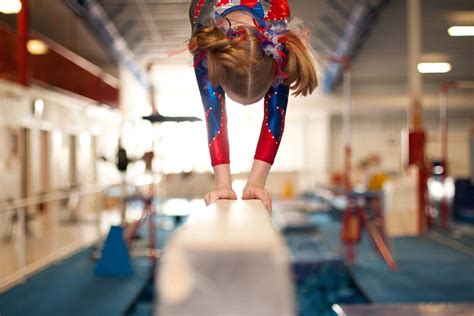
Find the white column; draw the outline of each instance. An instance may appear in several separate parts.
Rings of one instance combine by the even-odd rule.
[[[407,0],[407,18],[408,64],[407,74],[408,80],[408,89],[411,101],[411,105],[418,104],[421,106],[422,100],[422,77],[417,68],[418,63],[421,61],[422,53],[422,28],[421,24],[422,20],[421,13],[421,0]]]

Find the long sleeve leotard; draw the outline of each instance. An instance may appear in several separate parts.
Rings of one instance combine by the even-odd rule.
[[[197,54],[194,61],[196,76],[204,108],[207,126],[209,147],[212,165],[230,164],[227,128],[227,120],[225,98],[225,94],[222,87],[213,87],[208,78],[206,54]],[[238,1],[232,0],[195,0],[191,2],[190,13],[190,19],[194,33],[204,26],[210,25],[213,13],[224,15],[236,10],[244,10],[252,14],[260,26],[266,26],[277,23],[286,25],[290,15],[288,0],[242,0]],[[273,165],[282,137],[289,94],[289,87],[281,84],[275,87],[271,87],[264,98],[264,116],[259,140],[254,158]]]

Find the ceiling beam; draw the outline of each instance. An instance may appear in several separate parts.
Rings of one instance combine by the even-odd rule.
[[[372,1],[358,1],[354,6],[346,23],[344,30],[337,43],[332,57],[340,57],[338,58],[348,57],[353,58],[357,47],[361,47],[360,42],[362,38],[362,34],[370,29],[373,25],[373,23],[369,23],[375,20],[375,16],[377,16],[385,5],[390,1],[388,0],[374,0]],[[332,91],[341,78],[342,72],[342,65],[338,63],[331,63],[326,68],[323,85],[324,91]]]
[[[142,69],[136,61],[133,53],[125,40],[100,4],[95,0],[64,0],[68,5],[72,7],[100,39],[111,56],[116,62],[127,67],[137,80],[139,82],[147,89],[149,85],[147,78]]]

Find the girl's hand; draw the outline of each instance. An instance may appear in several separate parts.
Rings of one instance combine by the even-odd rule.
[[[230,185],[218,185],[210,192],[205,195],[205,199],[206,205],[208,205],[212,204],[218,200],[224,199],[233,200],[237,200],[237,196],[236,194]]]
[[[268,192],[263,185],[256,183],[248,182],[243,191],[242,199],[244,200],[257,199],[261,200],[268,211],[271,215],[272,209],[272,203],[270,194]]]

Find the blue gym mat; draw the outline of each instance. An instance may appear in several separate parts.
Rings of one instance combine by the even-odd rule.
[[[134,273],[132,277],[124,278],[103,278],[94,276],[95,261],[90,259],[92,249],[86,249],[73,256],[46,269],[28,279],[26,284],[15,287],[0,296],[0,316],[21,316],[25,315],[44,316],[66,315],[71,316],[91,316],[95,315],[108,316],[122,315],[126,312],[143,289],[152,275],[150,260],[146,259],[133,259]]]
[[[450,247],[437,242],[427,236],[410,238],[392,238],[390,244],[399,268],[398,272],[391,272],[379,256],[374,251],[371,245],[365,237],[357,249],[357,261],[350,269],[355,280],[358,285],[373,303],[403,303],[426,302],[474,302],[474,257]],[[324,237],[330,244],[333,249],[340,249],[339,235],[340,229],[340,223],[326,214],[313,215],[313,220],[318,226]]]

